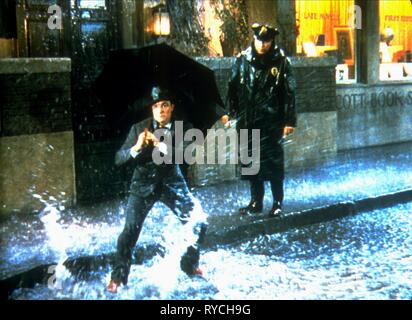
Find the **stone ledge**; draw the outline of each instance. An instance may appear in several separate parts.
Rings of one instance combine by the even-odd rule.
[[[337,58],[332,56],[326,57],[310,57],[292,56],[291,58],[290,56],[291,64],[292,66],[296,68],[307,67],[331,67],[335,68],[337,64]]]
[[[39,73],[56,73],[71,72],[71,58],[7,58],[5,59],[0,59],[0,74],[16,74]]]
[[[335,68],[337,64],[337,58],[332,56],[322,57],[311,57],[293,56],[289,56],[292,66],[297,68],[304,67],[331,67]],[[213,70],[218,69],[231,69],[232,66],[236,59],[236,57],[196,57],[195,60]]]
[[[237,57],[211,57],[204,56],[200,57],[195,57],[194,59],[198,62],[209,68],[213,70],[226,69],[232,70],[231,69],[232,67],[235,62],[236,58]]]

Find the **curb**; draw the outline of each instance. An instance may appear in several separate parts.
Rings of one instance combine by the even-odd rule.
[[[216,232],[206,235],[204,248],[214,248],[218,245],[235,243],[240,241],[244,241],[258,236],[282,232],[295,228],[328,221],[353,215],[363,212],[370,211],[412,201],[412,188],[392,193],[346,202],[341,202],[331,205],[301,211],[291,212],[280,218],[265,218],[227,230],[223,232]]]

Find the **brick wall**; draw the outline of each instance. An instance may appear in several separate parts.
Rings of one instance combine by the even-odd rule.
[[[337,152],[337,120],[336,88],[335,73],[336,60],[334,57],[320,58],[292,57],[291,61],[294,71],[297,83],[296,98],[296,105],[298,116],[298,124],[296,130],[289,138],[290,142],[285,147],[285,163],[286,169],[296,169],[308,167],[323,161],[334,158]]]
[[[27,134],[45,133],[66,131],[72,129],[71,111],[70,104],[70,73],[35,73],[33,74],[6,74],[1,76],[0,85],[1,86],[0,99],[2,106],[2,136],[13,136]]]
[[[335,69],[335,60],[332,58],[312,58],[292,57],[291,60],[297,83],[296,103],[298,112],[300,113],[309,112],[317,112],[336,111],[336,92]]]

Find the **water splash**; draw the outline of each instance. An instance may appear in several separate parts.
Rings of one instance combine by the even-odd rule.
[[[40,219],[44,225],[46,232],[50,248],[52,249],[56,257],[58,258],[57,265],[50,267],[49,271],[52,275],[49,280],[48,285],[50,289],[54,288],[58,289],[62,289],[62,282],[66,280],[71,277],[71,275],[64,265],[68,257],[66,250],[67,250],[69,244],[69,240],[66,235],[66,232],[63,228],[58,222],[61,217],[61,212],[53,205],[47,205],[40,215]]]
[[[116,240],[121,230],[124,209],[122,205],[112,216],[117,216],[114,225],[104,222],[97,224],[90,223],[83,217],[77,218],[69,212],[60,210],[61,205],[51,199],[36,194],[32,195],[44,204],[46,208],[38,215],[40,221],[44,228],[44,237],[43,250],[47,249],[52,261],[57,262],[49,268],[50,277],[47,284],[48,292],[43,289],[44,296],[57,298],[94,299],[169,299],[175,296],[175,292],[182,280],[188,278],[180,268],[180,260],[188,247],[196,243],[198,236],[194,231],[199,222],[205,222],[207,217],[198,200],[193,198],[194,206],[187,223],[183,224],[162,204],[156,204],[145,222],[138,244],[156,241],[164,249],[161,254],[157,254],[153,259],[143,261],[143,265],[133,265],[129,279],[129,285],[121,287],[117,296],[113,298],[105,289],[110,279],[111,269],[107,266],[91,272],[99,276],[94,280],[81,281],[64,266],[66,261],[82,254],[102,253],[102,248],[107,252],[114,252]]]
[[[163,221],[164,227],[162,235],[162,245],[165,249],[164,256],[159,255],[155,256],[150,267],[144,271],[139,268],[132,269],[129,279],[134,279],[132,287],[138,287],[151,296],[161,299],[171,299],[183,275],[180,265],[181,258],[186,252],[188,247],[195,245],[198,240],[198,234],[196,231],[200,223],[205,223],[207,219],[207,215],[203,210],[199,201],[192,196],[194,207],[190,213],[190,218],[186,223],[182,225],[175,216],[170,215]],[[132,292],[124,293],[128,297],[132,296],[136,297],[136,293],[132,288]]]

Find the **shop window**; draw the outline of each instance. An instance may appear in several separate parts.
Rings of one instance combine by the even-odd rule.
[[[17,38],[16,15],[16,0],[6,0],[1,2],[0,3],[0,38]]]
[[[336,56],[338,61],[336,69],[336,79],[337,83],[354,82],[356,79],[355,49],[354,30],[354,0],[347,0],[335,1],[331,0],[315,1],[296,0],[296,10],[297,30],[298,34],[297,39],[297,54],[310,57]]]
[[[409,0],[394,1],[390,0],[380,0],[379,6],[380,12],[380,43],[379,47],[380,69],[380,80],[412,80],[412,2]]]
[[[0,2],[0,58],[11,57],[15,56],[17,53],[16,47],[17,43],[17,34],[16,11],[16,0],[4,0]]]
[[[51,5],[58,5],[61,9],[63,14],[66,13],[67,7],[65,1],[61,0],[56,1],[48,0],[27,0],[23,1],[17,1],[17,26],[18,40],[19,56],[24,57],[49,57],[68,56],[68,48],[66,35],[63,31],[67,18],[63,15],[62,18],[62,28],[50,28],[49,23],[50,15],[48,10]]]

